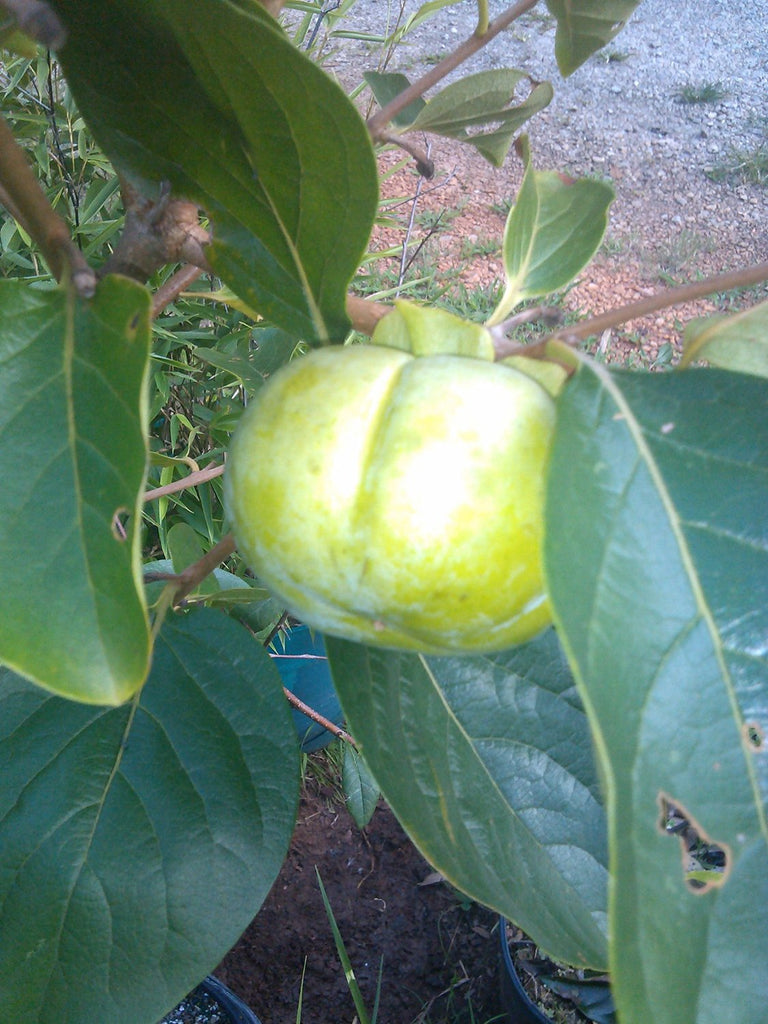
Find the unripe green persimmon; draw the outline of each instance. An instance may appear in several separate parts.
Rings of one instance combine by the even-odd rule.
[[[553,401],[540,385],[516,369],[478,359],[447,355],[416,357],[399,350],[374,346],[333,346],[295,360],[276,374],[246,410],[232,441],[225,478],[225,501],[238,547],[252,568],[298,618],[321,631],[374,645],[438,653],[479,652],[503,649],[528,640],[551,621],[542,572],[544,476],[555,418]]]

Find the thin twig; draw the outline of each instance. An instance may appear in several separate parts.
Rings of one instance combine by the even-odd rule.
[[[174,594],[172,602],[176,605],[180,604],[197,586],[203,580],[231,554],[235,551],[236,546],[232,533],[225,536],[199,560],[186,568],[177,577],[179,585]]]
[[[716,292],[752,286],[768,280],[768,261],[749,268],[710,277],[699,282],[663,290],[643,300],[625,305],[560,329],[533,344],[511,345],[504,339],[495,346],[497,358],[504,358],[510,355],[524,354],[533,358],[544,358],[548,343],[557,339],[573,344],[611,328],[660,310],[703,298]]]
[[[409,140],[402,136],[385,131],[380,133],[379,138],[381,142],[388,143],[396,146],[408,153],[415,159],[418,172],[423,178],[430,179],[434,178],[435,168],[434,163],[429,156],[429,151],[425,152]]]
[[[153,319],[158,317],[164,310],[170,304],[197,279],[205,272],[201,268],[192,264],[186,264],[174,273],[163,285],[159,287],[153,298],[152,313]]]
[[[380,141],[381,133],[397,114],[443,79],[507,28],[524,13],[536,6],[539,0],[520,0],[488,25],[486,32],[481,35],[473,34],[423,76],[408,87],[366,121],[370,135],[374,141]]]
[[[395,295],[398,296],[403,284],[406,271],[411,264],[407,262],[408,246],[415,222],[416,211],[421,193],[423,179],[419,178],[413,198],[405,238],[403,242],[397,287]],[[429,146],[427,152],[427,158],[429,158]],[[422,246],[419,246],[418,252]]]
[[[226,469],[223,464],[209,465],[204,469],[192,472],[183,478],[145,492],[143,499],[146,502],[154,500],[163,496],[193,487],[222,475]]]
[[[349,743],[357,750],[357,744],[351,735],[322,715],[305,703],[288,689],[283,686],[283,691],[289,703],[294,707],[313,721],[323,726],[324,728],[335,736]]]

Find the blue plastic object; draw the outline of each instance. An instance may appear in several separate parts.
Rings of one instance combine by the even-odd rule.
[[[270,652],[286,688],[308,706],[336,725],[341,725],[343,717],[340,705],[332,683],[324,642],[320,634],[311,632],[308,626],[300,625],[291,629],[286,636],[284,648],[278,639]],[[332,733],[293,707],[294,722],[301,744],[302,751],[307,753],[326,747],[334,738]]]

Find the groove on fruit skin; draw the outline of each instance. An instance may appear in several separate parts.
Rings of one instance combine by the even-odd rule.
[[[388,388],[378,396],[379,402],[375,417],[369,422],[365,448],[359,467],[358,477],[359,481],[354,505],[349,514],[349,523],[350,535],[356,537],[362,533],[367,517],[367,507],[369,490],[368,481],[377,476],[378,468],[374,461],[374,456],[379,450],[379,442],[385,423],[390,417],[396,394],[401,385],[403,373],[407,367],[412,366],[412,356],[411,359],[398,365],[393,373],[390,365],[384,368],[390,375],[390,382]],[[359,584],[363,581],[371,561],[366,557],[360,568]]]

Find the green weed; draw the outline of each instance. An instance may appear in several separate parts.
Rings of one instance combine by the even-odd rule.
[[[674,95],[677,102],[689,105],[712,104],[720,102],[728,95],[728,90],[724,88],[720,82],[707,82],[698,85],[689,83],[680,87]]]
[[[466,237],[463,239],[460,247],[459,258],[463,260],[470,260],[479,256],[499,255],[501,251],[501,245],[498,238],[493,239],[476,237],[473,239]]]
[[[715,182],[740,183],[746,183],[761,186],[768,186],[768,142],[751,149],[733,148],[725,161],[705,171],[706,176]]]

